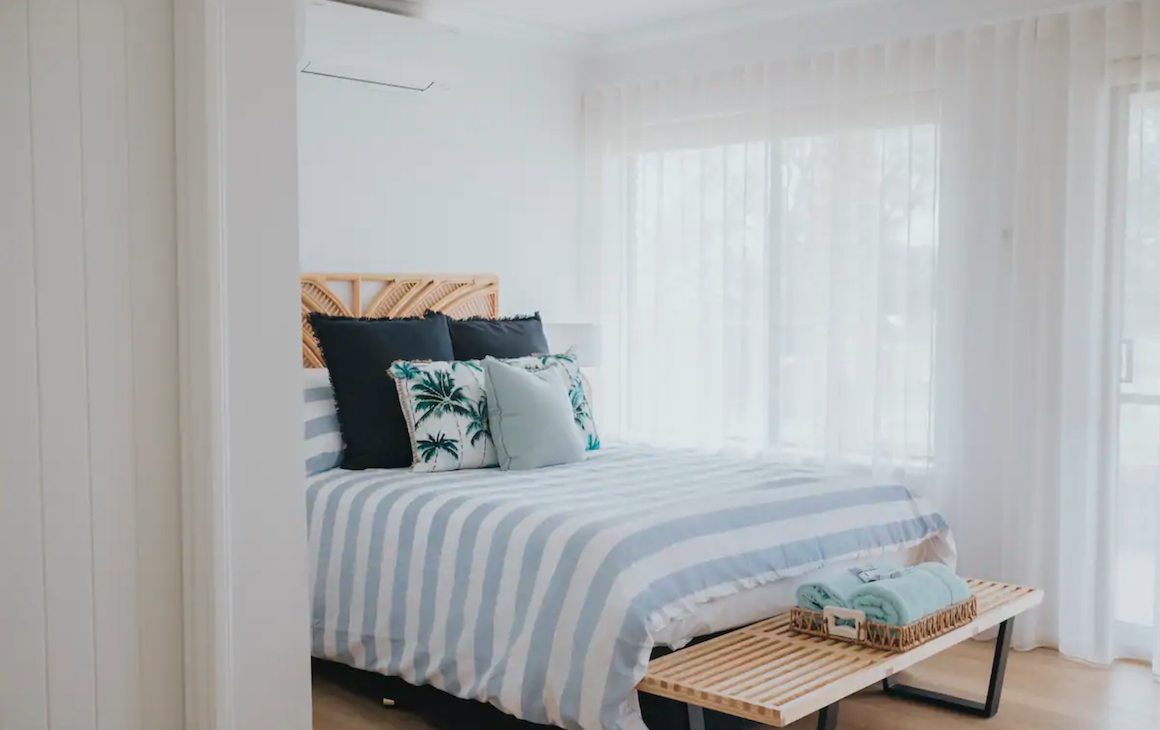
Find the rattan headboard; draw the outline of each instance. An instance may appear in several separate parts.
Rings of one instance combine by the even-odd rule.
[[[439,311],[458,318],[477,316],[497,317],[499,310],[499,279],[492,275],[338,274],[320,273],[301,275],[303,366],[309,368],[324,368],[322,355],[312,330],[305,320],[310,312],[321,312],[333,315],[378,318],[417,316],[429,310]]]

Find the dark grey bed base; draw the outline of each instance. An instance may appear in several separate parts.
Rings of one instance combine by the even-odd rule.
[[[416,713],[439,730],[543,730],[548,727],[516,719],[489,705],[452,696],[430,686],[416,687],[400,679],[354,669],[340,664],[314,659],[312,666],[315,674],[329,679],[351,691],[377,700],[392,699],[398,708]],[[649,695],[640,695],[642,715],[650,730],[740,730],[752,726],[751,722],[709,711],[704,712],[704,728],[690,726],[690,715],[685,704]],[[654,659],[670,652],[659,647],[651,654]],[[693,643],[699,643],[713,636],[697,638]]]

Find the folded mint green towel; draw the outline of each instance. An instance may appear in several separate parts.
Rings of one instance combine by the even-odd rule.
[[[876,566],[862,566],[835,572],[800,586],[796,592],[797,605],[804,609],[821,612],[828,606],[843,608],[850,608],[849,600],[852,594],[872,580],[877,580],[882,572]]]
[[[969,599],[971,592],[967,584],[946,566],[936,563],[924,563],[911,569],[896,577],[865,584],[855,590],[848,598],[850,608],[864,612],[868,620],[894,626],[904,626],[939,610]]]

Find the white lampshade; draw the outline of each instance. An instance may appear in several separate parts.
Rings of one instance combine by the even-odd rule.
[[[582,367],[594,367],[599,366],[601,358],[599,331],[597,325],[578,323],[564,323],[554,324],[544,323],[544,330],[552,353],[561,353],[571,350]]]

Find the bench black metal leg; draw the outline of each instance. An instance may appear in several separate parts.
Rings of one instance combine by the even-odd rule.
[[[691,705],[687,705],[688,719],[688,726],[689,730],[706,730],[704,711],[701,707]]]
[[[986,701],[982,703],[897,683],[893,676],[883,681],[883,689],[889,695],[936,706],[946,709],[984,718],[994,717],[999,709],[1007,662],[1010,651],[1011,635],[1014,617],[1001,623],[997,640]]]
[[[820,710],[817,725],[818,730],[836,730],[838,721],[839,703],[834,703]],[[687,705],[687,730],[706,730],[704,710],[698,706]]]
[[[838,725],[839,711],[840,704],[836,702],[820,710],[817,725],[818,730],[836,730]]]

